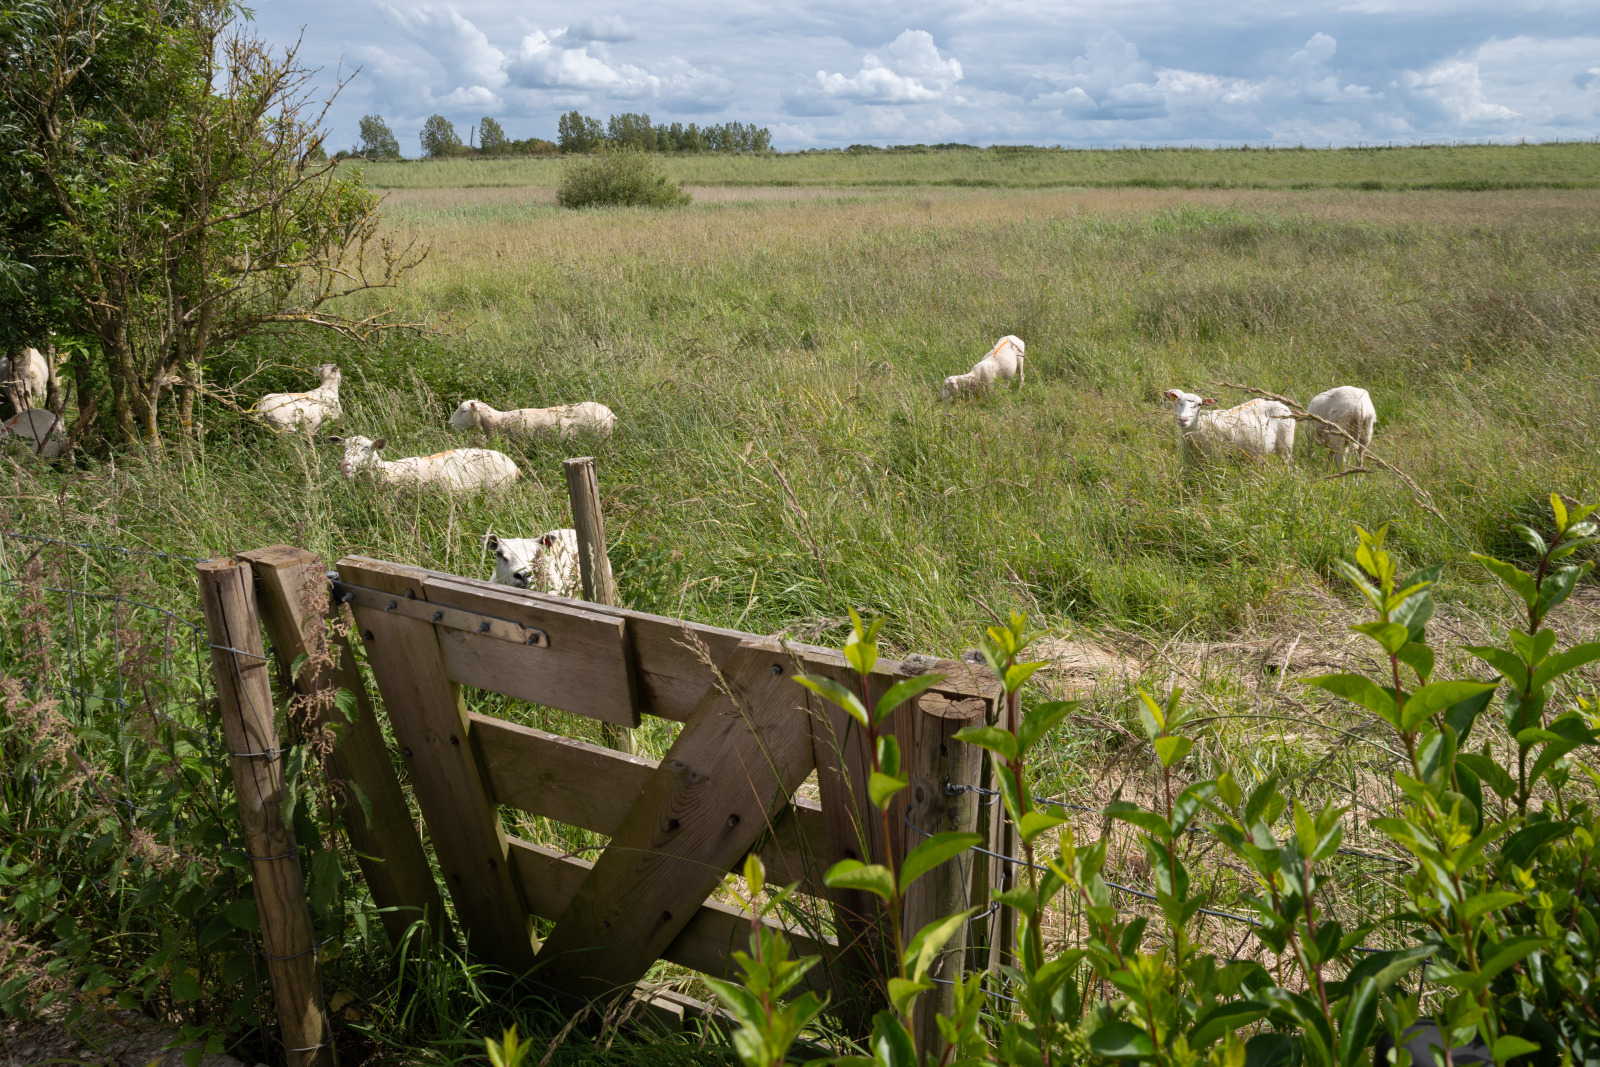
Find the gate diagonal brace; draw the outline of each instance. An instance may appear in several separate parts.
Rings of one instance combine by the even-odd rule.
[[[548,633],[543,629],[528,627],[514,621],[467,611],[395,594],[330,578],[334,600],[339,603],[387,612],[431,623],[436,626],[478,634],[518,645],[550,649],[551,643]]]

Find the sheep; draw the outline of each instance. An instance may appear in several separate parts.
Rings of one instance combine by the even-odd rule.
[[[49,384],[50,368],[45,356],[36,348],[30,347],[23,349],[14,367],[11,357],[0,357],[0,388],[9,392],[14,385],[19,411],[28,409],[45,399]]]
[[[1376,421],[1375,408],[1368,390],[1351,386],[1340,386],[1318,394],[1307,405],[1307,412],[1336,425],[1348,433],[1349,438],[1337,433],[1321,422],[1308,420],[1312,447],[1321,446],[1329,449],[1328,459],[1342,469],[1353,440],[1359,463],[1365,463],[1365,449],[1370,445]]]
[[[254,410],[277,430],[303,429],[309,433],[315,433],[324,421],[341,417],[342,411],[338,396],[341,374],[339,367],[333,364],[323,364],[315,368],[321,378],[321,384],[311,391],[299,393],[277,393],[264,395],[257,403]]]
[[[1171,388],[1163,394],[1172,404],[1187,455],[1205,452],[1227,453],[1237,451],[1252,455],[1280,454],[1287,463],[1292,463],[1295,420],[1289,408],[1280,402],[1257,398],[1223,411],[1205,413],[1202,408],[1216,408],[1217,400]]]
[[[490,533],[484,540],[486,547],[495,555],[494,583],[520,588],[532,588],[537,591],[560,596],[579,598],[581,589],[577,535],[573,528],[549,530],[536,538],[503,538]]]
[[[1024,342],[1011,334],[1001,338],[989,352],[966,374],[948,376],[941,387],[940,399],[944,400],[963,393],[977,394],[988,390],[996,380],[1007,380],[1016,377],[1019,387],[1025,380]]]
[[[617,417],[607,405],[592,401],[544,408],[525,408],[501,412],[478,400],[470,399],[462,402],[450,418],[450,425],[457,429],[480,428],[489,432],[498,432],[507,437],[540,434],[551,434],[569,440],[585,430],[605,437],[611,435]]]
[[[455,449],[427,456],[386,461],[378,457],[377,452],[385,447],[386,439],[373,440],[363,436],[344,438],[329,435],[328,442],[343,444],[344,452],[341,468],[346,477],[352,478],[365,471],[386,484],[400,486],[438,485],[451,490],[494,487],[513,481],[521,475],[513,459],[501,452],[478,448]]]
[[[0,434],[14,435],[27,443],[30,451],[43,458],[55,458],[59,456],[62,448],[59,418],[47,409],[31,408],[20,412],[0,424]]]

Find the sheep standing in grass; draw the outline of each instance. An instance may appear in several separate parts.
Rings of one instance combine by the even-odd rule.
[[[1009,380],[1016,377],[1019,386],[1025,382],[1025,342],[1013,335],[1006,335],[966,374],[949,376],[944,381],[940,395],[941,401],[965,393],[977,394],[988,390],[996,380]]]
[[[1354,445],[1359,463],[1365,463],[1365,449],[1370,445],[1376,421],[1375,407],[1367,390],[1358,387],[1341,386],[1320,393],[1309,402],[1306,411],[1343,429],[1349,436],[1343,436],[1317,420],[1308,420],[1312,444],[1330,449],[1328,459],[1342,469],[1345,465],[1349,448]]]
[[[1286,463],[1292,463],[1295,420],[1289,408],[1276,400],[1254,399],[1223,411],[1205,411],[1217,407],[1217,401],[1173,388],[1163,394],[1172,404],[1187,455],[1244,453],[1250,455],[1278,454],[1283,456]]]
[[[387,445],[385,439],[373,440],[363,436],[345,438],[330,436],[328,441],[343,444],[345,454],[340,466],[346,477],[352,478],[364,472],[389,485],[402,486],[439,486],[452,491],[499,486],[517,479],[520,473],[514,461],[502,452],[476,448],[456,449],[421,457],[412,457],[394,461],[383,460],[376,453]]]
[[[322,380],[318,388],[302,393],[276,393],[263,396],[254,410],[274,428],[280,430],[304,429],[309,433],[315,433],[324,421],[338,418],[343,414],[338,395],[342,373],[336,364],[323,364],[316,368]]]
[[[494,583],[533,590],[560,596],[576,598],[581,595],[581,578],[576,530],[569,528],[548,531],[536,538],[503,538],[490,533],[485,539],[485,546],[495,555]]]
[[[542,435],[556,436],[564,440],[574,438],[581,432],[593,433],[603,437],[611,435],[617,417],[607,405],[592,401],[542,408],[526,408],[507,411],[499,411],[476,399],[469,399],[460,404],[449,420],[451,426],[457,429],[479,428],[508,437]]]
[[[45,400],[49,384],[50,368],[45,356],[36,348],[29,347],[22,350],[15,362],[9,357],[0,357],[0,388],[13,397],[19,411],[25,410]]]

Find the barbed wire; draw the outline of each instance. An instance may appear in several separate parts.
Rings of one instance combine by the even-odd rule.
[[[206,557],[195,557],[152,550],[126,548],[122,546],[85,542],[77,542],[17,531],[0,530],[0,536],[77,548],[114,552],[126,555],[135,555],[195,563],[208,561]]]

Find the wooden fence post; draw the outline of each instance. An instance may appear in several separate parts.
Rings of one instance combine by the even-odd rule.
[[[976,794],[958,787],[977,783],[984,749],[954,740],[954,734],[965,727],[984,723],[984,701],[977,699],[953,702],[931,692],[918,699],[911,724],[909,808],[899,803],[896,808],[905,811],[903,855],[935,833],[978,831],[979,809]],[[904,934],[908,940],[929,923],[966,909],[971,903],[975,854],[963,853],[927,873],[908,889],[903,918]],[[954,1011],[955,987],[951,983],[963,979],[968,924],[963,924],[945,947],[930,974],[939,981],[916,1000],[913,1022],[918,1050],[937,1063],[946,1045],[937,1025],[937,1015]]]
[[[578,545],[580,570],[584,600],[616,608],[622,606],[609,560],[594,457],[577,457],[563,462]],[[601,723],[602,737],[609,748],[637,755],[637,745],[633,732],[611,723]]]
[[[411,926],[420,919],[452,945],[456,942],[443,910],[441,896],[347,637],[329,637],[324,657],[313,656],[307,636],[317,614],[336,615],[338,607],[328,603],[326,578],[319,557],[306,550],[281,544],[239,555],[252,564],[257,582],[261,615],[283,676],[290,677],[292,665],[304,654],[309,660],[290,683],[301,696],[344,689],[355,695],[355,720],[345,725],[325,764],[329,778],[352,783],[366,801],[342,803],[338,817],[357,859],[392,944],[398,949]],[[343,722],[343,716],[327,698],[313,702],[325,726]]]
[[[258,623],[251,565],[218,559],[196,565],[224,731],[228,745],[245,845],[251,865],[263,945],[279,1020],[280,1035],[290,1067],[330,1067],[336,1062],[320,986],[318,956],[293,831],[281,818],[285,787],[268,668]]]

